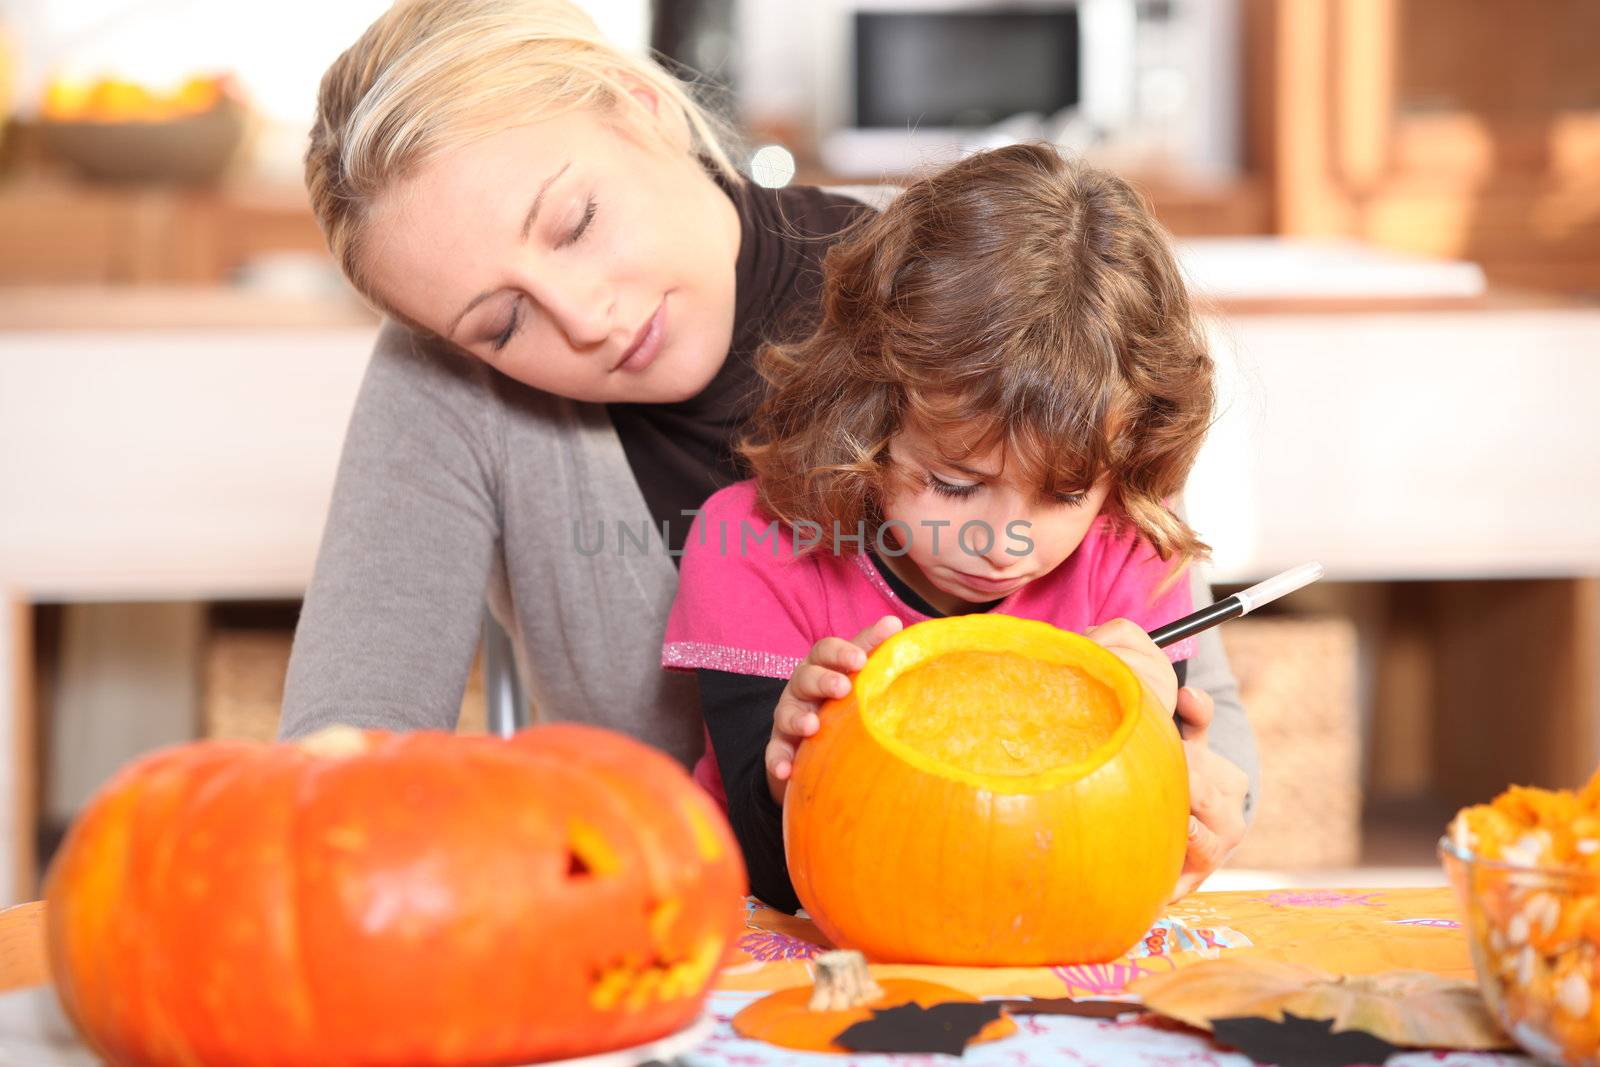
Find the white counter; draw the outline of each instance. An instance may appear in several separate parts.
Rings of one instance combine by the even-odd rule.
[[[1324,561],[1331,579],[1372,579],[1575,576],[1600,574],[1600,421],[1600,310],[1487,310],[1243,316],[1214,326],[1224,408],[1192,477],[1188,497],[1193,522],[1214,547],[1219,578],[1244,581],[1310,558]]]

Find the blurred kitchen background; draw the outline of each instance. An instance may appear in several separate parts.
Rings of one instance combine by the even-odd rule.
[[[1330,578],[1270,614],[1223,628],[1261,745],[1265,779],[1256,828],[1218,885],[1324,884],[1434,879],[1433,840],[1455,806],[1486,799],[1512,781],[1571,787],[1600,761],[1600,314],[1600,5],[1590,0],[592,0],[586,5],[616,40],[698,71],[709,97],[742,131],[747,169],[763,184],[894,182],[978,147],[1045,137],[1135,178],[1181,243],[1186,269],[1209,309],[1225,404],[1187,497],[1191,518],[1215,548],[1214,579],[1226,591],[1308,558],[1325,562]],[[376,324],[332,268],[300,187],[300,158],[321,71],[386,5],[378,0],[0,0],[0,375],[0,903],[34,896],[39,867],[86,796],[133,754],[197,736],[271,737],[298,600],[311,570],[344,426]],[[464,702],[463,729],[483,729],[483,692],[476,680]]]

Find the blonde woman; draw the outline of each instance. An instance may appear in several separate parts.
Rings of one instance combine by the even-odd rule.
[[[285,692],[283,735],[297,736],[333,722],[398,730],[453,726],[486,602],[512,635],[532,702],[543,719],[577,719],[625,731],[691,764],[704,752],[698,690],[741,680],[662,671],[658,659],[685,536],[702,501],[743,476],[732,446],[761,395],[753,357],[763,341],[800,338],[817,322],[820,263],[835,236],[869,207],[845,195],[807,187],[765,191],[740,179],[713,124],[669,73],[607,44],[586,16],[564,0],[413,0],[392,7],[325,74],[305,169],[312,204],[334,254],[351,283],[386,317],[350,423],[322,548],[297,631]],[[1194,814],[1187,877],[1198,881],[1243,837],[1256,764],[1252,737],[1215,635],[1202,641],[1176,705],[1187,726]]]

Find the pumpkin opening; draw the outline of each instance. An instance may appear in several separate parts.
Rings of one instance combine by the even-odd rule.
[[[1030,776],[1086,759],[1113,736],[1124,715],[1112,690],[1077,666],[1007,652],[961,651],[943,654],[896,676],[868,713],[878,730],[934,761],[983,776]]]
[[[975,615],[919,624],[889,638],[857,676],[854,693],[862,725],[882,746],[921,771],[1008,793],[1042,791],[1089,774],[1121,748],[1139,716],[1142,692],[1133,672],[1102,647],[1043,623],[1000,616]]]

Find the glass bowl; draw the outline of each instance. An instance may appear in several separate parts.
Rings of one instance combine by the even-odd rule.
[[[1567,1067],[1600,1067],[1600,876],[1593,872],[1532,866],[1476,858],[1446,836],[1439,841],[1438,852],[1461,907],[1481,992],[1501,1025],[1527,1052],[1545,1061]]]

